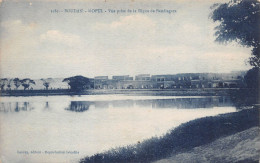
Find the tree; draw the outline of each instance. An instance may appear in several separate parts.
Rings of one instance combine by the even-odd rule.
[[[2,92],[4,89],[4,87],[7,83],[8,79],[6,78],[2,78],[4,79],[0,79],[0,86]]]
[[[50,85],[50,83],[54,80],[51,78],[47,78],[49,79],[41,79],[43,82],[44,87],[45,85],[45,87],[47,91]]]
[[[13,80],[14,79],[9,79],[7,83],[8,90],[11,90],[11,84]]]
[[[93,85],[90,79],[82,76],[76,76],[72,77],[66,78],[62,81],[65,82],[66,82],[70,85],[70,89],[73,91],[79,92],[84,90],[88,88],[92,88],[93,86]]]
[[[251,97],[252,101],[252,103],[256,103],[259,104],[260,102],[260,69],[259,67],[255,67],[251,69],[246,73],[246,74],[244,78],[247,88],[251,88],[248,90],[249,94],[246,98]]]
[[[260,102],[260,68],[258,67],[254,67],[248,71],[244,77],[244,81],[247,89],[241,89],[231,94],[231,99],[234,103],[236,105],[239,107],[248,106],[252,106],[252,104],[259,104]]]
[[[17,89],[18,89],[21,84],[22,84],[20,79],[19,78],[15,78],[13,81],[17,91]]]
[[[28,78],[21,80],[22,85],[24,88],[24,90],[29,89],[29,88],[33,83],[35,86],[35,81]]]
[[[246,74],[244,78],[244,80],[246,84],[247,88],[252,88],[256,90],[259,90],[260,82],[260,68],[256,67],[255,67],[251,69],[246,73]]]
[[[232,0],[227,3],[221,4],[215,4],[210,8],[215,9],[210,16],[214,22],[220,22],[220,24],[215,27],[216,33],[215,31],[216,40],[214,41],[225,43],[235,41],[244,46],[248,47],[252,47],[252,54],[249,60],[250,65],[256,67],[260,67],[260,52],[259,48],[260,44],[260,29],[259,31],[260,23],[260,2],[257,0]]]

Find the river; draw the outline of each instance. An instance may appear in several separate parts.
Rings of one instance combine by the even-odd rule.
[[[179,125],[188,121],[207,116],[213,116],[224,113],[235,112],[236,109],[227,97],[173,96],[140,96],[118,95],[85,95],[81,96],[44,96],[22,97],[1,97],[0,100],[0,150],[2,162],[33,162],[77,162],[80,158],[117,147],[136,143],[154,136],[162,136],[170,130]]]

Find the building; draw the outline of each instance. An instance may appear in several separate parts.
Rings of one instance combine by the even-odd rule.
[[[95,77],[94,78],[94,89],[108,89],[108,79],[109,81],[108,76],[97,76]]]
[[[235,74],[229,73],[184,73],[180,74],[172,74],[160,75],[140,74],[135,76],[135,78],[128,75],[112,76],[112,79],[109,79],[108,76],[96,76],[94,79],[94,88],[97,89],[192,89],[215,88],[238,88],[244,86],[243,80],[243,76],[239,73]]]
[[[121,76],[112,76],[112,80],[123,81],[127,81],[128,80],[132,81],[133,79],[133,77],[131,77],[128,75],[123,75]]]
[[[135,81],[150,81],[151,79],[150,74],[140,74],[135,76]]]

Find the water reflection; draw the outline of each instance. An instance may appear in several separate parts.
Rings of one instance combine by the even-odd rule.
[[[109,107],[109,103],[107,102],[101,101],[97,101],[92,104],[95,108],[108,108]]]
[[[65,108],[65,110],[67,110],[77,112],[83,112],[89,109],[90,106],[92,102],[84,101],[72,101],[69,106],[70,107]]]
[[[205,97],[143,96],[106,95],[102,96],[89,95],[79,97],[61,96],[5,97],[1,98],[0,107],[0,124],[5,124],[1,128],[0,140],[3,153],[0,153],[10,162],[24,162],[24,155],[17,155],[17,149],[27,149],[46,150],[50,149],[57,150],[75,150],[79,151],[79,155],[53,155],[50,158],[45,155],[30,155],[26,156],[26,162],[40,162],[43,160],[46,162],[68,162],[68,160],[77,160],[87,155],[91,155],[112,148],[120,146],[124,146],[156,136],[161,136],[171,129],[185,122],[199,118],[232,112],[236,111],[229,99],[225,97]]]
[[[34,107],[29,104],[31,103],[27,102],[10,102],[6,103],[2,102],[0,106],[0,112],[5,112],[3,113],[10,112],[15,112],[26,111],[30,111],[34,109]]]
[[[205,108],[222,107],[233,106],[229,97],[207,97],[203,98],[183,98],[161,99],[157,99],[135,100],[123,100],[101,101],[69,101],[69,104],[64,109],[69,111],[78,112],[83,112],[88,111],[90,107],[100,109],[105,109],[110,107],[115,108],[127,108],[138,107],[158,109],[168,108],[187,109]],[[34,107],[28,102],[5,102],[7,103],[2,102],[0,108],[0,112],[9,112],[30,111],[34,109]],[[43,103],[44,107],[43,108],[47,110],[51,108],[50,104],[48,101]]]
[[[109,108],[110,106],[113,108],[125,108],[138,107],[153,108],[157,109],[168,108],[187,109],[204,108],[223,107],[228,106],[232,106],[232,104],[229,98],[225,97],[211,97],[207,98],[186,98],[168,99],[164,99],[142,100],[125,100],[103,101],[71,101],[70,104],[65,110],[75,111],[76,112],[80,112],[87,111],[90,107],[97,108]]]
[[[50,108],[49,102],[45,102],[45,107],[44,108],[45,110],[49,110]]]
[[[153,108],[175,108],[184,109],[203,108],[222,107],[228,106],[232,106],[231,100],[224,97],[220,97],[222,98],[187,98],[173,99],[169,99],[157,100],[152,102]],[[141,104],[143,104],[142,102]]]

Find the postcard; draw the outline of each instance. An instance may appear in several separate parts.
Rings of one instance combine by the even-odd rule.
[[[260,2],[256,0],[106,0],[91,1],[87,0],[0,0],[0,163],[9,163],[136,163],[155,162],[159,163],[176,162],[190,163],[195,162],[258,162],[260,157],[259,117],[260,95],[259,89],[260,83],[260,60],[259,50]]]

